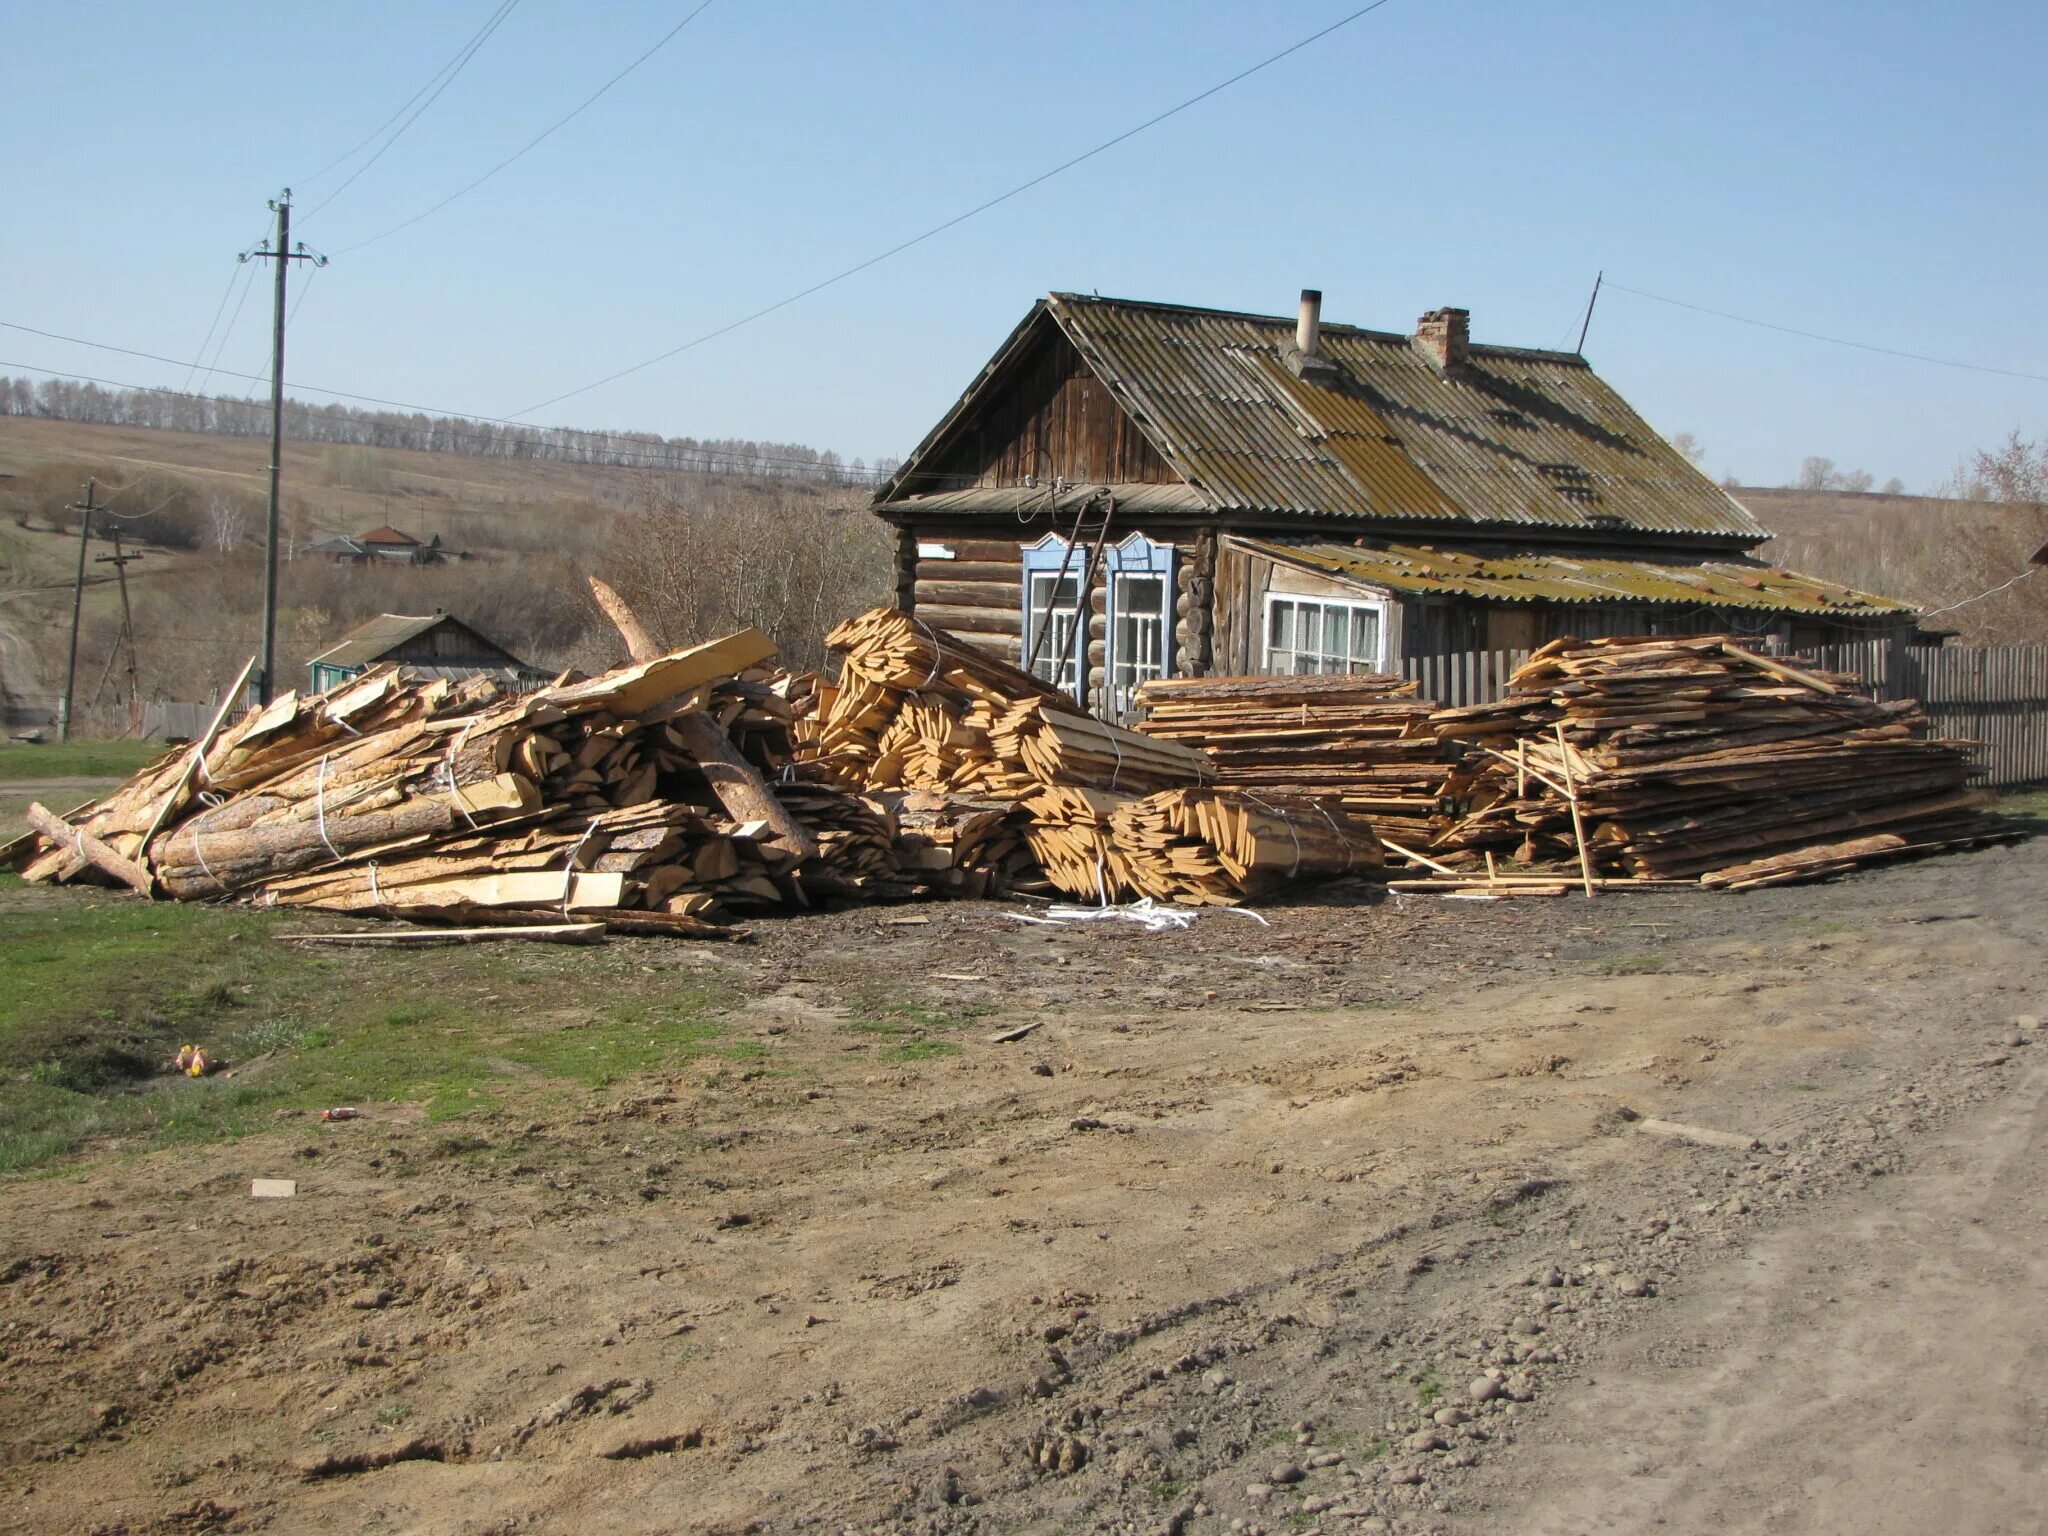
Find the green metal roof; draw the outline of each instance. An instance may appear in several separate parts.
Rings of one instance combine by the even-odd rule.
[[[1478,554],[1420,546],[1371,547],[1331,542],[1284,543],[1233,536],[1228,542],[1268,557],[1337,577],[1400,591],[1513,602],[1685,605],[1836,617],[1882,617],[1912,614],[1912,606],[1812,577],[1751,562],[1662,562],[1543,553]]]
[[[1342,370],[1331,386],[1302,380],[1283,361],[1296,331],[1294,319],[1055,293],[1036,306],[975,383],[876,499],[878,509],[907,498],[920,466],[978,402],[1003,386],[1005,363],[1026,353],[1047,323],[1059,327],[1172,469],[1200,493],[1210,513],[1353,518],[1401,524],[1528,529],[1608,538],[1635,533],[1755,544],[1769,535],[1748,513],[1665,441],[1577,354],[1473,344],[1466,361],[1443,371],[1414,337],[1325,322],[1319,351]]]

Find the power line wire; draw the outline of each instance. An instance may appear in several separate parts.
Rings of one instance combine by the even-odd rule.
[[[250,281],[244,284],[239,298],[236,302],[227,326],[221,334],[219,342],[215,349],[212,364],[208,366],[199,383],[199,391],[203,393],[218,368],[219,363],[254,285],[253,278],[254,267],[244,267],[251,274]]]
[[[385,239],[424,220],[485,183],[528,153],[583,112],[663,48],[707,8],[712,0],[702,0],[675,27],[570,112],[547,128],[514,153],[475,179],[413,217],[336,253],[342,257]]]
[[[2038,374],[1923,354],[1824,334],[1732,313],[1634,288],[1610,279],[1605,286],[1659,303],[1708,315],[1737,323],[1843,347],[1955,369],[2048,383],[2048,375]]]
[[[1053,167],[929,229],[772,304],[647,359],[512,414],[515,420],[658,364],[801,301],[915,247],[1094,158],[1323,39],[1384,6],[1389,0],[1372,1],[1258,62]]]
[[[427,81],[386,120],[359,142],[298,183],[302,186],[310,184],[325,176],[366,147],[389,128],[445,74],[460,68],[468,56],[487,36],[495,22],[502,19],[501,12],[510,7],[501,5],[476,33],[429,77]]]
[[[203,362],[210,344],[238,280],[243,276],[243,263],[238,261],[231,273],[198,351],[186,374],[184,388],[190,389],[197,372]]]
[[[398,140],[434,103],[517,5],[520,0],[505,0],[476,38],[458,58],[456,65],[426,99],[397,127],[377,150],[320,203],[302,217],[307,220],[317,215],[342,195],[354,182],[375,165]]]
[[[1955,611],[1997,595],[2016,586],[2021,582],[2038,574],[2043,567],[2031,565],[2010,579],[1988,590],[1946,606],[1922,612],[1918,617],[1922,621]]]

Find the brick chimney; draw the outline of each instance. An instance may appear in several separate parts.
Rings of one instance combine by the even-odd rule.
[[[1416,339],[1421,343],[1440,372],[1463,364],[1469,355],[1469,311],[1461,308],[1438,308],[1425,313],[1417,323]]]

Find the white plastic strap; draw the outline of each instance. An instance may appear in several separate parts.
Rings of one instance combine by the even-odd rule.
[[[373,859],[368,865],[368,878],[373,905],[382,909],[384,903],[379,885],[377,867]]]
[[[440,767],[440,778],[451,800],[472,831],[479,830],[478,824],[470,812],[457,786],[454,771],[455,758],[474,721],[472,716],[453,739]]]
[[[1110,738],[1115,757],[1111,783],[1109,787],[1113,793],[1117,790],[1123,763],[1123,756],[1115,728],[1112,727]]]
[[[191,839],[194,856],[206,877],[224,894],[228,888],[211,869],[204,857],[198,828],[196,820],[192,828]]]
[[[333,844],[326,831],[324,809],[324,787],[329,757],[324,754],[319,761],[316,779],[316,827],[323,843],[334,860],[341,863],[343,857]]]
[[[569,916],[571,903],[574,893],[574,882],[577,874],[576,861],[583,847],[598,828],[599,822],[594,818],[582,836],[570,849],[565,866],[565,888],[560,909],[565,919]]]
[[[1355,851],[1351,840],[1340,828],[1335,820],[1321,802],[1311,802],[1343,846],[1346,853],[1346,863],[1344,872],[1348,873],[1352,867],[1355,856]]]

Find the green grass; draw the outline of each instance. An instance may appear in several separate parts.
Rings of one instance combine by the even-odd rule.
[[[1419,1375],[1411,1379],[1416,1389],[1417,1400],[1420,1407],[1427,1409],[1443,1395],[1443,1385],[1434,1370],[1426,1370]]]
[[[868,987],[854,992],[847,1027],[858,1033],[882,1036],[886,1042],[877,1053],[880,1060],[894,1062],[932,1061],[960,1055],[960,1046],[937,1036],[973,1026],[977,1010],[953,1010],[890,997]]]
[[[60,743],[0,746],[0,783],[66,778],[124,779],[169,750],[162,742],[110,741],[75,741]]]
[[[332,1105],[413,1104],[434,1121],[596,1088],[705,1057],[747,1059],[761,1050],[756,1041],[722,1041],[707,994],[664,975],[623,987],[594,953],[525,945],[403,952],[308,952],[271,941],[277,926],[302,926],[303,916],[145,902],[110,892],[61,892],[29,887],[0,876],[0,1173],[35,1168],[104,1138],[145,1147],[234,1138],[268,1124],[280,1108],[313,1111]],[[233,1074],[190,1080],[167,1070],[182,1043],[202,1044]]]

